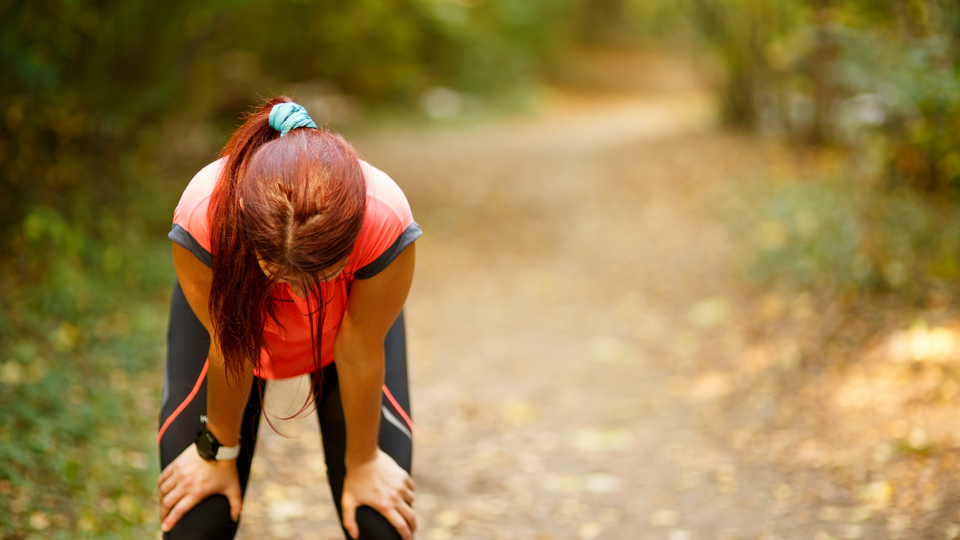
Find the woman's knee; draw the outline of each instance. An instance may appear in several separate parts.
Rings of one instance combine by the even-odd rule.
[[[232,521],[228,499],[224,496],[218,494],[210,497],[200,502],[180,519],[171,531],[163,535],[164,540],[232,540],[237,532],[238,524]]]
[[[399,540],[402,538],[391,523],[381,514],[369,506],[362,506],[356,509],[356,519],[360,534],[358,540]]]

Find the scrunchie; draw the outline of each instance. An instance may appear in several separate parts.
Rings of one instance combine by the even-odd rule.
[[[304,127],[317,128],[316,124],[310,117],[303,106],[292,102],[284,102],[273,105],[269,117],[269,125],[276,130],[280,132],[281,137],[285,136],[290,130]]]

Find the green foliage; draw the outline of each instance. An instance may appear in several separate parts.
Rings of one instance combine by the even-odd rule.
[[[561,46],[571,39],[572,28],[569,14],[574,5],[587,3],[582,0],[515,2],[504,0],[480,2],[452,2],[441,0],[420,0],[420,4],[426,8],[441,39],[449,44],[446,50],[436,57],[438,82],[451,81],[453,86],[472,91],[501,91],[532,83],[541,75],[545,62],[558,52]]]
[[[960,67],[960,5],[943,0],[916,0],[909,2],[873,2],[861,0],[687,0],[702,38],[716,50],[725,69],[726,80],[723,92],[728,119],[742,125],[787,133],[796,140],[815,143],[836,142],[857,115],[837,114],[858,106],[853,100],[862,96],[880,96],[883,107],[890,109],[888,118],[868,122],[891,135],[890,163],[909,159],[912,164],[897,167],[925,187],[939,180],[929,178],[948,148],[956,147],[956,118],[960,110],[958,71]]]
[[[43,206],[61,211],[76,210],[78,198],[92,206],[121,204],[131,191],[128,181],[140,175],[154,143],[160,114],[185,101],[179,96],[198,52],[191,44],[201,40],[209,24],[183,25],[193,3],[181,2],[110,1],[97,3],[50,0],[35,2],[7,2],[0,10],[0,101],[0,238],[6,244],[25,216],[26,209]]]
[[[882,170],[891,182],[907,185],[927,193],[940,193],[957,190],[960,179],[960,74],[960,49],[953,40],[942,34],[909,39],[899,42],[891,40],[876,32],[850,30],[838,35],[842,48],[837,63],[838,80],[844,89],[855,97],[843,103],[838,121],[841,141],[863,152],[879,153]]]
[[[702,36],[717,52],[726,70],[724,93],[728,119],[738,124],[786,135],[795,142],[842,147],[849,164],[845,178],[768,188],[753,194],[752,205],[742,209],[740,226],[749,231],[756,249],[749,273],[766,281],[784,279],[806,287],[853,292],[891,289],[903,298],[919,298],[932,287],[942,287],[959,276],[960,217],[955,210],[960,179],[960,4],[943,0],[912,0],[908,2],[874,2],[862,0],[687,0]]]
[[[536,81],[548,60],[573,38],[571,10],[598,0],[465,1],[443,0],[274,1],[150,2],[142,0],[91,2],[46,0],[8,3],[0,7],[0,149],[0,239],[6,241],[25,216],[24,209],[40,206],[62,211],[75,209],[78,197],[93,205],[122,205],[132,193],[129,182],[152,166],[164,120],[175,116],[197,123],[210,119],[233,118],[258,98],[306,83],[335,89],[368,103],[414,106],[425,89],[445,85],[476,94],[505,93]]]
[[[156,508],[151,504],[157,471],[154,446],[147,434],[154,430],[160,389],[156,385],[162,360],[163,306],[172,271],[165,240],[144,238],[142,224],[130,222],[107,212],[96,222],[96,237],[50,210],[36,210],[28,215],[16,241],[19,251],[29,254],[3,269],[4,303],[0,313],[0,461],[0,538],[26,538],[31,530],[50,538],[125,538],[151,536],[156,528]]]
[[[883,290],[894,291],[906,298],[922,298],[927,290],[946,286],[960,275],[960,217],[948,207],[940,208],[910,189],[870,190],[852,186],[847,181],[821,180],[752,189],[732,214],[736,230],[747,240],[750,253],[745,270],[748,275],[765,283],[786,282],[796,286],[850,294]]]

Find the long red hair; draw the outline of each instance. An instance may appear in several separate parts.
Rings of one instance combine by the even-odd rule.
[[[210,212],[213,276],[209,301],[209,309],[215,333],[228,372],[236,382],[242,378],[244,362],[251,362],[258,368],[264,344],[263,333],[268,317],[276,321],[272,292],[278,281],[287,278],[313,285],[319,291],[319,273],[336,265],[348,257],[361,230],[365,207],[365,185],[357,153],[349,143],[336,133],[325,129],[302,128],[293,130],[283,137],[268,124],[269,115],[273,105],[291,100],[282,96],[267,101],[258,109],[248,114],[220,153],[225,162],[211,197]],[[319,314],[313,333],[314,361],[319,373],[324,299],[320,298],[317,307]],[[268,277],[261,269],[257,256],[279,270]]]

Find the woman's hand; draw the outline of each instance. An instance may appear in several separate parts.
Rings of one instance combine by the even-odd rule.
[[[352,538],[358,538],[359,531],[356,519],[356,509],[361,506],[370,506],[384,516],[395,528],[404,540],[410,540],[417,527],[416,515],[413,508],[415,485],[409,474],[397,464],[395,460],[378,448],[376,457],[371,461],[347,468],[341,502],[344,527]]]
[[[241,510],[242,501],[240,485],[235,460],[213,461],[204,460],[198,453],[196,446],[192,444],[161,472],[158,481],[161,494],[160,515],[162,532],[169,532],[183,515],[205,498],[218,493],[226,496],[230,504],[231,516],[234,522],[238,521]]]

